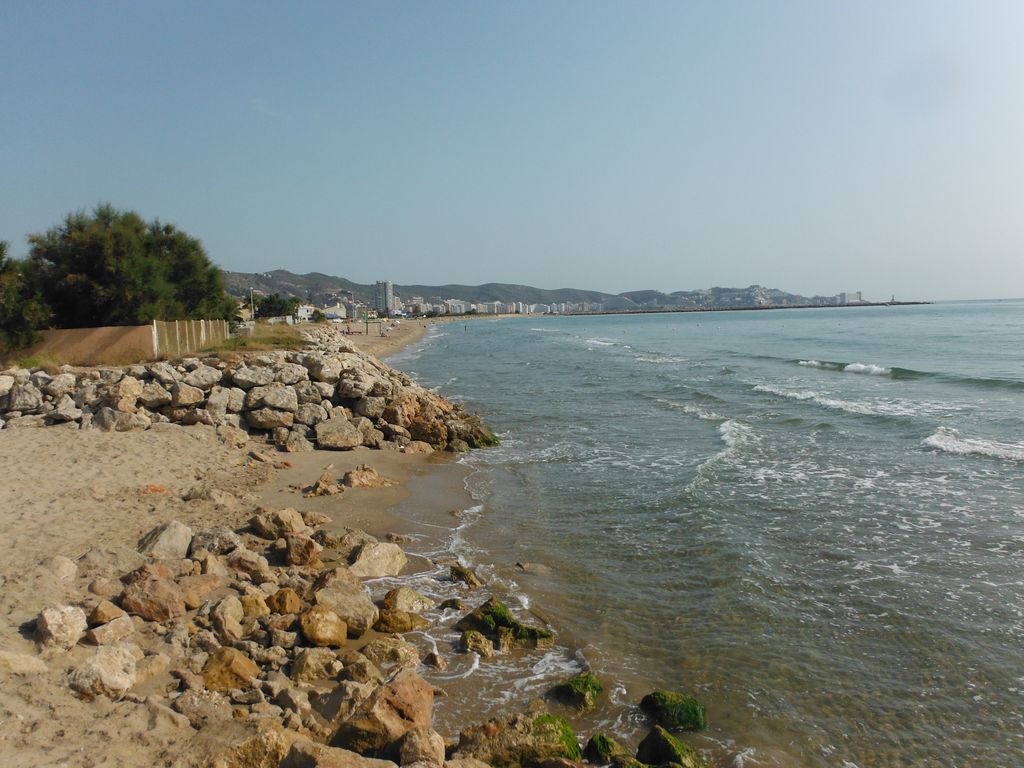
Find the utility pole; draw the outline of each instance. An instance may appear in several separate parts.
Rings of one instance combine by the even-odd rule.
[[[251,316],[251,321],[255,321],[254,299],[253,296],[253,289],[254,288],[250,287],[250,294]]]

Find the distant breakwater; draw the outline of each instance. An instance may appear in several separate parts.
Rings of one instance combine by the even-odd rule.
[[[819,304],[779,305],[767,305],[732,307],[682,307],[670,308],[626,309],[568,312],[562,315],[577,316],[620,315],[657,314],[703,312],[737,312],[794,309],[835,309],[869,307],[913,306],[928,305],[934,303],[929,301],[891,301],[889,302],[862,302],[854,304],[825,305]]]

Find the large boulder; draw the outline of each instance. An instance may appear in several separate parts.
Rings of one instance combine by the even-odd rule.
[[[401,669],[362,703],[349,719],[340,725],[331,740],[331,745],[344,746],[365,755],[378,755],[389,751],[393,754],[398,749],[398,740],[414,728],[429,728],[431,724],[434,693],[433,687],[413,670]]]
[[[311,645],[322,647],[341,647],[345,645],[347,638],[347,627],[345,622],[333,611],[323,605],[315,605],[300,616],[299,624],[304,636]]]
[[[496,598],[492,597],[455,623],[455,629],[462,631],[475,630],[489,637],[497,637],[501,640],[508,639],[516,646],[529,648],[550,647],[553,643],[555,633],[546,629],[525,624],[514,618],[507,606]]]
[[[203,390],[188,384],[182,383],[175,383],[171,389],[172,399],[171,404],[176,407],[183,407],[194,406],[202,402],[205,397]]]
[[[695,731],[704,729],[707,725],[705,708],[697,699],[679,693],[662,690],[656,690],[641,699],[640,706],[655,722],[668,728],[680,730]]]
[[[416,668],[420,663],[419,653],[416,647],[398,638],[382,636],[372,640],[361,649],[361,653],[371,662],[378,667],[386,670],[396,667],[403,667]]]
[[[410,730],[402,738],[399,745],[399,761],[401,766],[406,766],[416,763],[424,762],[436,765],[443,765],[445,758],[445,743],[440,734],[428,727],[418,727]]]
[[[581,710],[591,709],[596,705],[598,697],[603,690],[603,686],[595,675],[588,672],[583,672],[572,676],[562,683],[553,687],[551,692],[553,696],[562,702]]]
[[[254,387],[247,392],[245,399],[245,407],[249,409],[270,408],[294,412],[298,409],[298,398],[293,388],[280,383],[274,383],[267,385]]]
[[[375,542],[362,545],[355,550],[350,557],[350,568],[353,574],[361,578],[375,578],[398,575],[406,565],[407,559],[401,547],[392,543]]]
[[[37,641],[42,647],[66,650],[76,645],[86,632],[87,624],[85,612],[77,606],[51,606],[43,609],[36,620],[35,635]]]
[[[158,408],[170,404],[172,400],[172,394],[162,384],[156,381],[150,381],[145,384],[138,398],[138,402],[147,408],[152,409]]]
[[[290,428],[294,423],[294,415],[292,412],[279,410],[272,408],[260,408],[246,412],[246,420],[250,427],[257,429],[276,429],[282,427]]]
[[[360,446],[363,441],[363,434],[345,418],[330,418],[315,425],[317,447],[321,449],[342,450],[351,449]]]
[[[204,391],[209,391],[212,387],[220,382],[223,374],[219,369],[205,365],[200,365],[187,374],[183,379],[186,384]]]
[[[288,385],[294,385],[309,378],[307,369],[303,366],[296,363],[291,363],[285,362],[276,367],[275,381]]]
[[[285,533],[286,549],[285,556],[288,565],[303,566],[317,562],[322,547],[306,533]]]
[[[140,539],[138,546],[139,552],[157,559],[184,559],[188,554],[193,536],[192,531],[189,527],[176,520],[172,520],[153,529]]]
[[[492,765],[513,767],[542,764],[548,760],[566,759],[579,762],[583,754],[572,730],[563,718],[549,713],[529,713],[494,719],[484,724],[464,729],[460,734],[456,758],[472,757]]]
[[[226,554],[243,546],[243,542],[238,534],[226,527],[214,527],[199,530],[193,535],[191,548],[193,552],[204,550],[213,554]]]
[[[35,411],[42,405],[43,401],[42,392],[35,386],[28,382],[15,382],[12,387],[8,395],[8,402],[7,409],[24,413],[30,413]]]
[[[114,698],[120,697],[136,683],[136,660],[131,648],[124,646],[101,646],[92,657],[69,673],[68,681],[71,688],[86,697],[104,695]]]
[[[264,386],[273,382],[275,377],[273,368],[260,366],[248,367],[243,366],[235,369],[231,374],[233,383],[238,387],[242,389],[247,390],[257,386]]]
[[[643,763],[657,765],[662,765],[671,763],[687,768],[707,768],[707,764],[696,750],[675,737],[661,726],[656,725],[640,743],[637,750],[637,759]]]
[[[401,586],[391,590],[384,595],[383,602],[385,608],[417,613],[433,608],[437,604],[432,599],[423,595],[408,587]]]
[[[370,598],[364,587],[339,579],[332,582],[313,594],[315,603],[327,607],[339,616],[346,624],[350,633],[358,635],[364,633],[376,623],[379,617],[379,610]]]
[[[58,398],[64,395],[69,394],[75,389],[76,383],[76,376],[72,373],[61,373],[50,380],[44,387],[45,392],[55,398]]]
[[[249,521],[252,528],[257,534],[265,538],[273,540],[284,537],[288,534],[303,533],[309,530],[300,513],[292,508],[273,509],[259,508],[256,515]]]
[[[172,579],[157,576],[149,578],[139,578],[128,585],[123,593],[121,604],[123,609],[130,613],[151,621],[164,621],[184,615],[186,611],[183,592]]]
[[[250,687],[252,679],[259,677],[260,667],[239,650],[229,647],[221,647],[215,653],[211,654],[203,668],[202,676],[206,688],[211,691],[226,691]]]

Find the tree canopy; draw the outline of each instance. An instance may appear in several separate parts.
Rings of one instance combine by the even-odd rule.
[[[83,327],[144,324],[154,320],[231,318],[234,313],[234,303],[226,294],[220,270],[210,262],[199,240],[158,219],[147,224],[136,212],[117,210],[109,205],[100,205],[91,216],[81,212],[69,214],[61,225],[28,237],[30,251],[26,272],[39,290],[50,312],[49,323],[57,327]]]
[[[275,317],[293,315],[301,302],[297,297],[283,297],[276,293],[259,297],[255,301],[256,317],[260,318]]]
[[[0,240],[0,349],[15,349],[31,345],[37,338],[37,329],[45,324],[49,316],[49,311],[42,299],[37,286],[27,275],[27,262],[11,259],[7,257],[9,243]]]

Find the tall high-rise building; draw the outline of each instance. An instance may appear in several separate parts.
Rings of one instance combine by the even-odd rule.
[[[395,309],[395,303],[393,285],[391,281],[377,281],[376,286],[375,307],[380,314],[391,314]]]

